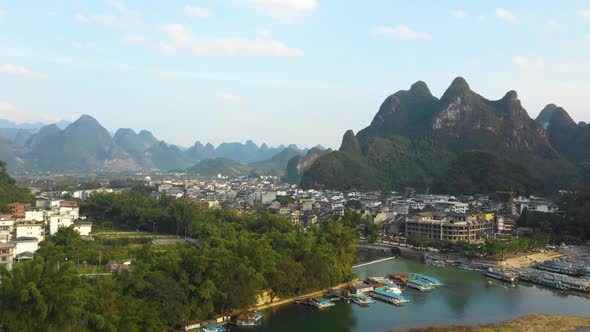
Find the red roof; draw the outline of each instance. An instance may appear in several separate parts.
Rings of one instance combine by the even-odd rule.
[[[60,207],[77,207],[78,205],[79,204],[75,201],[63,201],[60,203]]]

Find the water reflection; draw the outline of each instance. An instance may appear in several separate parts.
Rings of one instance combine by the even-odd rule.
[[[581,315],[587,316],[590,312],[590,299],[568,295],[561,292],[521,283],[514,289],[505,284],[482,277],[480,273],[448,268],[427,266],[420,263],[403,259],[397,259],[363,267],[353,270],[361,280],[369,276],[381,276],[391,273],[403,273],[418,272],[434,276],[445,283],[444,287],[428,292],[422,292],[408,289],[404,291],[404,295],[409,297],[412,302],[403,307],[396,307],[385,303],[379,302],[367,308],[363,308],[352,304],[340,303],[333,307],[321,311],[314,308],[292,304],[266,311],[262,327],[254,329],[231,331],[281,331],[292,332],[321,331],[382,332],[394,329],[404,329],[437,325],[478,324],[497,322],[515,317],[537,313],[551,313]]]

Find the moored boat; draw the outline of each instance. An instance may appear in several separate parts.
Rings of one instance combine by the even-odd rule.
[[[389,274],[388,276],[391,281],[400,286],[405,286],[408,281],[412,279],[410,275],[406,274],[397,273],[395,274]]]
[[[211,324],[205,325],[201,331],[204,332],[225,332],[226,330],[225,328],[216,323]]]
[[[406,284],[408,287],[422,291],[428,291],[432,290],[433,287],[429,284],[421,280],[415,279],[410,279]]]
[[[419,273],[412,273],[411,276],[412,276],[416,279],[423,281],[435,287],[439,287],[444,285],[440,280],[430,276]]]
[[[263,313],[259,311],[254,311],[256,312],[250,312],[240,315],[237,320],[236,323],[237,326],[259,326],[261,325],[261,321],[263,317]]]
[[[370,293],[370,294],[373,298],[389,303],[400,306],[405,304],[411,301],[408,298],[401,295],[396,294],[381,290],[375,290]]]
[[[327,299],[323,298],[308,298],[296,301],[296,303],[300,304],[304,304],[308,305],[321,309],[327,308],[335,305],[334,303]]]
[[[352,300],[355,303],[361,306],[367,306],[371,304],[374,304],[375,302],[373,299],[368,296],[364,295],[360,295],[362,296],[353,297]]]
[[[391,293],[398,294],[402,294],[402,291],[400,287],[396,285],[392,286],[384,287],[383,290],[384,290]]]
[[[490,269],[483,274],[491,278],[492,278],[506,282],[513,284],[517,282],[518,281],[518,277],[512,273],[499,271],[497,270]]]

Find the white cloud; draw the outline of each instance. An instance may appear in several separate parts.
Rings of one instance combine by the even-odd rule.
[[[498,8],[497,10],[496,8],[496,18],[503,21],[510,23],[517,23],[518,21],[517,17],[514,14],[507,10],[502,8]]]
[[[6,11],[0,8],[0,18],[4,17],[5,15],[6,17]]]
[[[50,11],[46,14],[50,17],[55,17],[57,15],[56,12],[52,11]]]
[[[121,1],[112,0],[107,3],[118,13],[114,14],[95,14],[91,15],[77,14],[72,17],[76,22],[84,24],[94,24],[102,26],[106,28],[120,28],[138,25],[141,21],[138,15],[134,12],[128,9]]]
[[[157,47],[157,48],[161,53],[168,54],[173,54],[176,52],[176,48],[167,44],[163,43],[160,43]]]
[[[272,36],[272,32],[270,30],[261,28],[257,28],[259,29],[256,29],[256,35],[261,38],[269,38]]]
[[[561,29],[562,26],[558,22],[553,19],[548,19],[544,25],[545,29],[552,31],[555,31]]]
[[[98,45],[94,42],[88,42],[84,43],[78,42],[73,42],[72,41],[71,46],[73,49],[80,49],[84,48],[88,49],[97,50],[99,49]]]
[[[79,14],[77,14],[73,16],[73,18],[74,20],[80,23],[87,23],[89,22],[89,18],[87,16]]]
[[[455,18],[459,18],[460,19],[464,18],[468,16],[468,13],[466,11],[462,10],[456,10],[452,12],[452,14]]]
[[[122,1],[115,0],[111,0],[107,2],[110,3],[108,4],[119,12],[119,13],[124,14],[132,14],[132,13],[126,6]]]
[[[158,43],[151,42],[143,36],[139,35],[129,35],[121,37],[120,41],[129,45],[144,46],[156,50],[164,54],[173,54],[176,52],[176,48],[173,46],[162,42]]]
[[[515,56],[513,60],[514,64],[518,65],[519,66],[525,66],[529,64],[529,59],[523,56]]]
[[[576,16],[579,18],[590,18],[590,10],[588,9],[581,9],[576,11]]]
[[[299,17],[306,13],[316,10],[317,6],[317,0],[237,0],[238,2],[253,6],[259,14],[269,16],[283,22],[288,22],[295,18]]]
[[[404,25],[399,25],[401,26],[393,27],[383,26],[373,29],[373,33],[377,35],[385,36],[397,39],[410,40],[421,40],[425,41],[433,39],[429,33],[415,31]]]
[[[189,33],[185,30],[183,25],[179,24],[168,24],[170,25],[166,25],[163,29],[164,31],[175,43],[180,44],[187,44],[192,38]]]
[[[226,103],[233,104],[242,104],[243,102],[241,98],[235,95],[231,94],[223,94],[218,96],[218,99]]]
[[[203,19],[207,19],[212,17],[213,15],[211,11],[209,9],[201,7],[196,7],[189,5],[185,5],[183,11],[186,15]]]
[[[585,37],[585,39],[590,41],[590,34],[587,34]]]
[[[46,79],[48,75],[33,72],[27,68],[21,66],[17,66],[9,64],[4,64],[6,65],[0,66],[0,73],[5,74],[18,75],[29,78],[38,79]]]
[[[278,79],[273,79],[271,80],[271,84],[273,87],[277,87],[281,85],[282,85],[282,81]]]
[[[133,45],[144,45],[146,42],[146,40],[144,36],[138,35],[129,35],[121,37],[121,41],[126,44]]]
[[[124,19],[110,14],[101,14],[88,16],[86,15],[78,14],[74,16],[74,20],[80,23],[86,24],[90,23],[102,26],[108,28],[112,28],[119,27],[127,25]]]
[[[190,48],[193,53],[202,56],[229,56],[252,55],[266,55],[292,57],[304,55],[301,50],[288,47],[283,43],[279,41],[268,39],[250,39],[238,37],[208,37],[194,36],[190,33],[180,24],[172,24],[164,27],[164,32],[179,46],[184,46]]]
[[[518,55],[513,58],[513,63],[517,66],[522,68],[526,68],[530,70],[544,70],[548,67],[540,57],[532,58],[520,55]]]
[[[70,116],[64,117],[64,114],[60,114],[60,116],[56,116],[55,114],[47,114],[32,112],[26,110],[16,106],[10,103],[0,101],[0,118],[7,119],[16,123],[36,122],[53,123],[57,122],[61,120],[70,120],[74,117]]]

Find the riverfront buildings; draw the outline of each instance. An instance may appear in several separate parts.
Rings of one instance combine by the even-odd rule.
[[[407,219],[405,227],[406,238],[413,236],[420,235],[434,241],[453,241],[476,242],[481,241],[493,236],[495,228],[493,214],[483,214],[471,215],[459,213],[433,212],[423,212]]]

